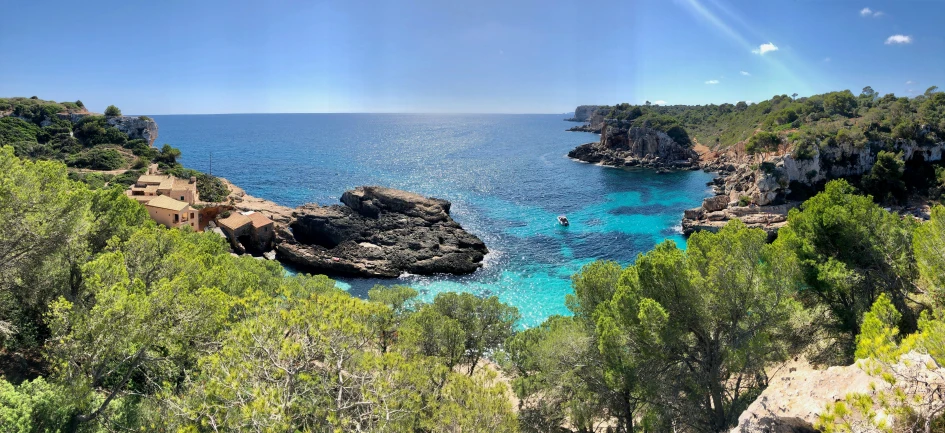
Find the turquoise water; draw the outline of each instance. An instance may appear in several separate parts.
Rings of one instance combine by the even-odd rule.
[[[468,230],[482,238],[490,249],[483,269],[469,276],[406,277],[396,280],[337,278],[354,295],[364,296],[374,284],[410,284],[428,300],[442,291],[463,291],[496,296],[521,310],[523,326],[534,326],[553,314],[568,314],[563,297],[571,291],[569,276],[594,259],[615,260],[625,265],[666,238],[685,245],[678,226],[684,209],[697,206],[710,192],[706,184],[712,176],[697,170],[659,175],[652,171],[612,169],[573,161],[564,156],[574,146],[599,139],[593,134],[563,131],[571,125],[559,115],[408,115],[386,114],[275,114],[247,115],[153,116],[160,126],[157,144],[168,143],[183,150],[183,165],[207,172],[213,153],[213,174],[228,178],[252,194],[292,207],[308,202],[335,204],[345,190],[361,185],[379,184],[451,200],[453,217]],[[557,214],[567,214],[572,224],[566,228],[555,223]]]

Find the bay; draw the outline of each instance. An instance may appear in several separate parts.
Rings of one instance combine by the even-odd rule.
[[[595,134],[564,131],[574,124],[562,121],[563,115],[301,114],[235,114],[227,115],[154,115],[160,130],[155,146],[167,143],[182,150],[184,166],[204,171],[211,171],[244,188],[249,194],[292,207],[305,203],[336,204],[344,191],[360,185],[384,185],[452,201],[452,215],[463,227],[483,239],[490,250],[484,268],[470,276],[407,276],[393,281],[336,277],[353,295],[364,297],[374,284],[407,284],[417,289],[425,300],[442,291],[463,291],[494,296],[520,309],[522,326],[535,326],[552,314],[569,314],[564,305],[564,295],[571,293],[570,276],[586,264],[598,259],[630,264],[638,254],[669,238],[684,247],[679,225],[683,210],[697,206],[711,193],[706,184],[713,176],[698,170],[660,174],[650,170],[613,169],[569,160],[566,155],[574,146],[599,139]],[[558,225],[555,216],[566,213],[572,224],[568,227]]]

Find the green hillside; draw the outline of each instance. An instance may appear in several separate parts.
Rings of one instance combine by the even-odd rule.
[[[622,104],[601,107],[597,113],[608,119],[627,121],[633,126],[649,126],[668,132],[674,127],[682,127],[686,135],[709,147],[726,148],[747,140],[758,131],[777,133],[782,136],[801,153],[808,151],[810,146],[822,146],[845,142],[861,145],[870,142],[888,143],[900,139],[934,142],[945,140],[945,93],[932,86],[924,94],[910,98],[888,94],[881,96],[870,87],[865,87],[858,96],[847,90],[804,97],[781,95],[756,103],[745,102],[689,106],[684,105],[662,106],[649,104],[639,105]]]

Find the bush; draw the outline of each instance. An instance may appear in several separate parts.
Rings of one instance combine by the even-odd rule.
[[[107,149],[95,148],[67,158],[67,165],[79,168],[84,168],[96,170],[114,170],[122,167],[125,161],[119,152],[113,149]]]
[[[117,107],[113,105],[109,105],[104,112],[105,116],[110,117],[115,117],[120,116],[122,115],[121,110]]]
[[[118,175],[111,179],[111,184],[117,185],[128,186],[134,184],[140,176],[144,174],[145,170],[129,170],[124,173],[119,175]]]

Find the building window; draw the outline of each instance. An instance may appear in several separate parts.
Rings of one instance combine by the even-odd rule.
[[[177,214],[174,214],[174,223],[178,223],[179,221],[179,217],[181,217]]]
[[[181,196],[180,199],[182,201],[186,200],[185,199],[184,196]]]

